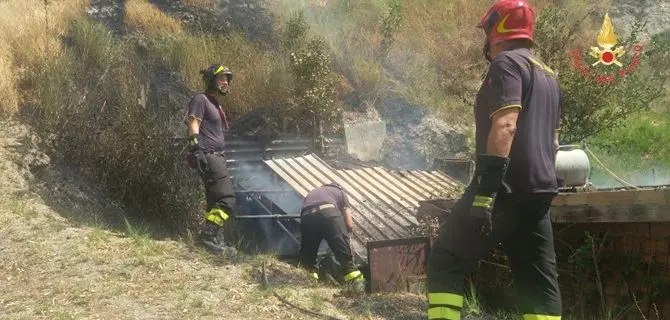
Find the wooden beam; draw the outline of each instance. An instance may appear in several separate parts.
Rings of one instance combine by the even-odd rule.
[[[556,206],[575,205],[612,205],[619,204],[623,205],[642,204],[646,205],[663,204],[670,204],[670,188],[661,188],[657,189],[649,188],[648,189],[632,190],[604,191],[565,193],[561,193],[553,200],[552,205]]]
[[[638,222],[670,222],[670,188],[651,188],[638,190],[623,190],[565,193],[559,194],[553,201],[550,213],[552,222],[559,223],[615,223]],[[447,213],[455,203],[455,199],[434,199],[432,200],[419,201],[418,217],[438,217]]]
[[[581,205],[553,206],[550,211],[551,220],[555,223],[617,223],[640,222],[670,222],[670,204],[619,204],[597,205],[583,204]]]

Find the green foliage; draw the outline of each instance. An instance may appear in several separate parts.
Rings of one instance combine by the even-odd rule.
[[[477,316],[481,316],[483,312],[483,308],[480,302],[476,286],[471,280],[468,282],[468,286],[464,300],[463,311],[471,315]]]
[[[643,158],[647,157],[651,160],[649,164],[670,164],[670,115],[666,114],[652,114],[646,115],[641,115],[628,118],[625,124],[620,128],[605,135],[598,136],[594,144],[609,154],[624,153],[636,154]]]
[[[629,183],[636,185],[653,185],[670,183],[670,135],[670,115],[657,113],[648,114],[629,117],[624,125],[605,134],[601,134],[593,137],[589,146],[604,165],[618,176]],[[605,171],[592,159],[592,170],[590,181],[597,187],[603,187],[622,186],[610,174]]]
[[[303,11],[299,11],[290,18],[282,28],[280,37],[281,41],[281,49],[291,53],[303,47],[307,39],[309,29],[309,25],[307,22]]]
[[[335,78],[331,69],[330,51],[324,39],[319,37],[308,38],[305,20],[299,16],[284,28],[283,47],[279,52],[265,52],[247,43],[243,37],[233,34],[224,37],[177,35],[152,39],[138,52],[132,42],[117,38],[103,25],[82,19],[73,22],[66,35],[69,45],[62,57],[44,65],[34,76],[39,102],[32,110],[30,120],[52,144],[65,161],[81,167],[101,182],[113,196],[135,209],[142,218],[152,222],[159,232],[183,234],[196,229],[201,220],[203,202],[201,184],[196,174],[182,164],[181,146],[174,144],[171,119],[150,102],[142,105],[138,102],[143,85],[152,80],[152,69],[167,67],[180,72],[189,87],[196,91],[202,88],[198,70],[217,60],[231,66],[236,74],[229,97],[230,110],[243,113],[253,106],[271,101],[280,105],[276,111],[305,128],[313,127],[316,120],[334,124],[338,111],[334,99]]]
[[[589,66],[594,59],[586,50],[583,43],[575,43],[576,33],[588,15],[576,21],[569,19],[565,8],[557,7],[550,7],[542,11],[538,19],[536,35],[537,51],[544,61],[558,72],[563,94],[563,111],[560,138],[562,144],[579,142],[623,125],[630,115],[649,109],[652,102],[664,95],[664,85],[666,77],[660,75],[648,64],[648,60],[657,58],[660,53],[658,49],[666,45],[661,42],[650,43],[649,52],[641,56],[635,70],[631,69],[622,78],[620,68],[615,65],[603,66]],[[626,49],[628,54],[618,58],[625,69],[634,64],[633,46],[638,43],[638,35],[644,26],[644,20],[637,19],[630,34],[618,43]],[[604,81],[603,75],[613,75],[612,81]],[[594,36],[592,42],[596,45]]]
[[[318,36],[308,38],[308,28],[303,12],[294,15],[285,25],[281,43],[285,44],[284,53],[288,54],[290,65],[289,69],[294,85],[290,104],[289,117],[297,122],[303,127],[308,127],[320,126],[324,123],[335,124],[339,118],[338,109],[335,103],[335,76],[331,68],[331,62],[330,51],[325,38]]]
[[[294,93],[295,101],[295,111],[306,116],[315,118],[315,124],[321,121],[334,124],[338,117],[338,110],[336,107],[334,99],[335,89],[335,83],[334,76],[330,68],[331,61],[325,39],[318,37],[314,37],[307,42],[305,46],[296,52],[291,54],[292,65],[291,70],[295,83]]]
[[[394,41],[394,37],[397,32],[402,24],[402,7],[400,1],[395,0],[389,4],[389,10],[383,18],[381,25],[382,40],[380,46],[378,53],[378,58],[382,59],[386,58],[391,47]]]

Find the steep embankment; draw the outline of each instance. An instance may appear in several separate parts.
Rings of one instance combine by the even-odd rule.
[[[157,241],[140,225],[125,222],[123,209],[107,198],[94,181],[87,181],[70,168],[53,163],[39,148],[40,142],[27,126],[14,122],[2,121],[0,128],[0,319],[302,319],[314,318],[282,303],[261,285],[260,266],[263,261],[268,263],[268,278],[271,285],[292,302],[319,312],[348,319],[420,319],[425,299],[419,295],[369,296],[354,300],[341,295],[338,288],[319,286],[310,282],[304,271],[267,256],[244,256],[231,260],[212,256],[193,247],[189,241]]]

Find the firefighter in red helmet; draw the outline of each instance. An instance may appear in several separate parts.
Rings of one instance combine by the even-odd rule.
[[[532,53],[535,13],[526,0],[500,0],[495,3],[482,18],[478,26],[484,31],[486,38],[483,54],[490,63],[487,74],[477,95],[474,110],[476,130],[476,166],[474,176],[462,196],[446,216],[431,252],[428,268],[428,319],[461,319],[465,275],[474,270],[478,261],[498,244],[502,243],[510,263],[514,279],[520,294],[519,308],[525,320],[557,320],[561,318],[561,303],[551,222],[548,213],[551,203],[558,191],[555,170],[555,158],[558,145],[556,134],[560,116],[560,92],[556,73]]]

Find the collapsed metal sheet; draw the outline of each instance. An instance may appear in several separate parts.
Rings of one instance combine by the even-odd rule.
[[[371,292],[376,292],[421,291],[425,283],[427,270],[427,265],[430,249],[430,240],[426,237],[413,238],[367,242],[368,259],[370,272],[370,288]]]

